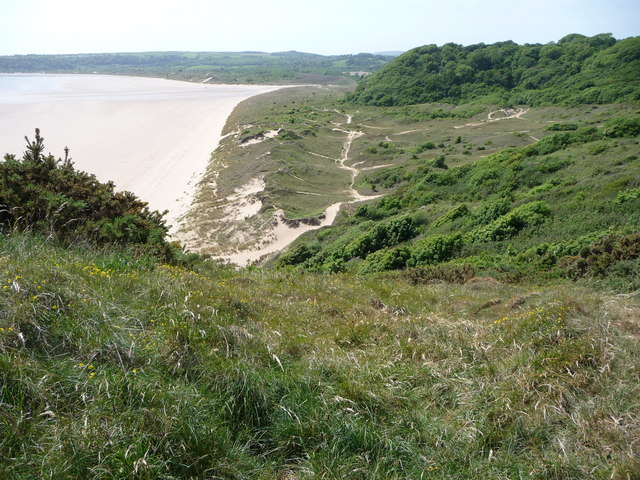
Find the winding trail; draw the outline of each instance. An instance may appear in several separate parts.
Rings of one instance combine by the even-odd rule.
[[[355,180],[361,171],[353,166],[344,165],[349,158],[349,152],[354,140],[364,135],[364,133],[359,131],[346,130],[335,128],[332,130],[345,133],[347,136],[342,149],[341,158],[337,160],[341,169],[349,171],[351,174],[351,181],[349,187],[349,193],[353,199],[353,200],[348,203],[379,197],[377,196],[370,197],[361,195],[358,191],[354,189]],[[347,124],[351,124],[352,120],[352,115],[346,115],[347,119]]]
[[[360,194],[354,187],[356,179],[361,171],[377,168],[382,168],[383,166],[359,169],[355,167],[363,162],[350,166],[345,164],[349,159],[349,154],[354,140],[366,134],[360,131],[338,128],[334,128],[333,130],[346,134],[342,149],[340,159],[334,159],[317,153],[307,152],[312,155],[333,160],[339,164],[339,168],[350,172],[351,176],[348,193],[352,200],[334,203],[328,206],[322,214],[315,218],[293,221],[284,219],[284,211],[279,210],[274,213],[272,226],[258,248],[244,250],[231,254],[220,255],[215,258],[242,266],[258,261],[267,255],[283,250],[305,232],[327,226],[333,223],[341,207],[345,205],[381,197],[382,195],[369,196]],[[334,110],[341,115],[346,115],[346,125],[352,124],[353,116]],[[309,192],[296,192],[301,194],[312,195],[320,195]],[[341,127],[345,124],[336,124],[336,127]]]
[[[383,196],[379,195],[368,196],[360,194],[354,187],[355,181],[360,172],[365,169],[354,168],[364,162],[359,162],[351,167],[345,164],[349,159],[349,154],[353,141],[365,135],[365,133],[358,131],[335,128],[332,130],[342,132],[348,134],[343,145],[341,156],[337,161],[340,165],[341,169],[349,171],[351,174],[351,181],[349,187],[349,193],[353,200],[346,202],[340,202],[340,206],[344,203],[349,204],[361,201],[374,199]],[[346,123],[348,125],[352,123],[352,115],[345,114],[347,120]],[[374,168],[381,168],[382,166]]]
[[[490,112],[489,112],[487,116],[487,120],[478,122],[469,123],[459,126],[454,126],[453,129],[458,129],[466,127],[475,127],[485,125],[485,124],[509,119],[520,118],[530,110],[521,108],[515,109],[503,109],[505,108]],[[498,113],[501,113],[505,116],[497,118],[493,118],[493,116]]]

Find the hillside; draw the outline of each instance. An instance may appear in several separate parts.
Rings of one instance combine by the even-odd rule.
[[[439,102],[460,103],[467,102],[512,105],[586,104],[636,101],[640,99],[640,36],[617,41],[606,33],[590,37],[574,34],[565,37],[556,43],[519,45],[509,41],[488,45],[482,44],[463,46],[451,43],[442,46],[430,45],[419,47],[404,53],[388,65],[364,80],[349,99],[357,104],[387,106]]]
[[[275,53],[255,52],[153,52],[97,54],[39,55],[24,55],[0,56],[0,73],[92,73],[149,76],[212,83],[333,83],[355,78],[350,72],[371,72],[387,64],[394,57],[363,53],[355,55],[342,55],[326,56],[292,51]]]
[[[38,129],[21,158],[8,154],[0,164],[0,479],[253,479],[304,480],[327,478],[374,480],[427,479],[505,479],[628,480],[640,478],[640,191],[640,109],[635,78],[628,77],[638,58],[618,64],[623,50],[635,48],[637,39],[569,36],[556,47],[595,45],[577,75],[595,58],[612,60],[611,87],[576,92],[561,67],[526,105],[505,106],[504,95],[530,92],[473,80],[476,96],[446,97],[449,102],[381,106],[360,104],[368,80],[349,98],[350,86],[308,86],[284,89],[244,100],[230,117],[181,234],[191,253],[168,237],[164,217],[136,197],[75,168],[67,149],[61,159],[48,154]],[[573,96],[602,91],[620,103],[582,103]],[[249,251],[253,265],[239,269],[222,261]],[[269,248],[294,239],[284,251]],[[503,43],[491,51],[521,47]],[[598,69],[593,82],[606,82]]]
[[[150,478],[306,479],[317,478],[390,479],[419,478],[636,478],[639,470],[637,397],[640,393],[640,360],[638,349],[639,296],[621,296],[567,283],[528,286],[501,283],[489,278],[476,278],[466,284],[417,284],[409,277],[387,275],[318,275],[262,269],[235,271],[200,262],[187,267],[172,266],[122,249],[64,248],[40,236],[14,234],[0,236],[0,260],[3,286],[0,292],[0,474],[1,478]]]
[[[637,290],[639,225],[637,193],[640,175],[637,104],[517,109],[442,104],[399,107],[354,107],[333,101],[331,91],[306,88],[277,92],[245,101],[228,121],[227,134],[200,186],[197,202],[189,217],[189,234],[183,236],[190,248],[232,260],[245,251],[253,260],[268,252],[269,240],[286,228],[286,235],[302,235],[276,262],[276,266],[323,272],[368,272],[409,268],[427,269],[442,263],[455,271],[463,269],[508,280],[542,281],[558,277],[603,277],[602,268],[614,270],[618,289]],[[631,242],[630,250],[600,265],[595,258],[578,259],[605,242]],[[336,205],[341,208],[331,226],[324,226]]]
[[[625,288],[639,289],[640,267],[640,170],[639,155],[640,117],[614,117],[599,127],[554,123],[547,127],[549,135],[526,146],[508,148],[474,161],[449,168],[447,161],[447,143],[438,148],[433,142],[417,149],[434,152],[415,166],[404,164],[365,176],[369,182],[388,186],[392,193],[343,215],[333,227],[309,233],[293,248],[278,259],[278,266],[298,265],[302,268],[321,271],[355,270],[365,272],[432,266],[448,262],[451,269],[465,267],[479,269],[506,278],[549,278],[556,276],[580,277],[586,275],[604,275],[603,269],[613,269],[629,282]],[[376,148],[383,151],[393,148],[393,143],[383,143]]]

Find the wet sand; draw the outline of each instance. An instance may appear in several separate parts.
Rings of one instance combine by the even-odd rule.
[[[114,180],[117,190],[130,190],[149,204],[152,209],[169,210],[168,223],[174,225],[191,203],[196,185],[220,139],[222,130],[228,117],[239,102],[252,96],[282,88],[273,86],[209,85],[149,78],[94,75],[0,75],[0,154],[11,153],[21,156],[25,146],[24,135],[33,138],[35,127],[40,128],[47,151],[62,158],[64,146],[68,146],[76,168],[95,174],[101,181]]]

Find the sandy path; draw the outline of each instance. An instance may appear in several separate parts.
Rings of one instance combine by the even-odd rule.
[[[281,251],[296,240],[300,236],[306,232],[326,226],[331,225],[335,219],[343,202],[331,205],[324,211],[324,217],[318,224],[301,224],[295,227],[292,227],[283,221],[283,212],[279,210],[274,215],[275,226],[271,230],[268,235],[263,241],[266,245],[256,249],[242,251],[232,254],[214,257],[240,266],[245,266],[253,262],[259,261],[263,257]]]
[[[352,199],[346,202],[340,202],[330,205],[317,219],[305,220],[299,222],[285,221],[284,214],[280,209],[273,215],[273,226],[262,240],[260,247],[241,251],[231,254],[220,255],[215,257],[222,260],[242,266],[258,261],[263,257],[283,250],[305,232],[327,226],[333,223],[343,204],[348,204],[377,198],[382,195],[368,196],[360,194],[354,187],[355,181],[361,170],[365,170],[346,165],[353,141],[366,134],[362,132],[334,127],[333,131],[338,131],[347,135],[344,141],[340,159],[333,159],[339,164],[339,168],[349,171],[352,175],[348,191],[349,195]],[[347,126],[352,123],[352,115],[345,114]],[[315,195],[309,192],[297,192],[302,194]]]
[[[0,147],[3,151],[20,155],[24,148],[24,135],[32,136],[36,127],[41,129],[47,150],[60,157],[67,144],[77,168],[94,174],[102,181],[113,180],[118,190],[130,190],[149,204],[152,209],[169,210],[168,223],[175,224],[192,202],[195,185],[208,164],[211,152],[217,148],[225,122],[237,104],[248,97],[280,88],[275,86],[209,85],[149,78],[93,75],[0,75]]]
[[[459,126],[454,126],[453,129],[458,129],[466,127],[474,127],[484,125],[490,123],[509,119],[520,118],[530,110],[527,109],[519,108],[517,109],[501,109],[494,111],[488,113],[487,120],[479,122],[469,123]],[[505,116],[497,118],[493,118],[493,116],[498,113],[501,113]]]
[[[405,131],[394,134],[392,135],[403,135],[407,134],[422,131],[420,130],[407,130],[409,131]]]

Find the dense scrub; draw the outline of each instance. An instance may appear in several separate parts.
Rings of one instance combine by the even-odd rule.
[[[64,160],[50,155],[44,155],[44,140],[37,128],[34,140],[27,139],[27,149],[22,159],[8,154],[0,164],[0,233],[5,234],[14,231],[29,231],[51,236],[68,243],[81,241],[97,245],[112,244],[124,245],[155,253],[166,259],[171,257],[178,252],[166,239],[167,229],[162,213],[149,210],[146,204],[130,192],[116,192],[113,182],[101,183],[92,175],[75,169],[67,151]]]
[[[442,264],[447,262],[462,263],[509,280],[594,277],[614,279],[618,288],[640,289],[637,273],[640,268],[638,256],[630,252],[596,260],[602,253],[598,246],[605,236],[615,242],[636,242],[635,236],[640,229],[638,138],[640,134],[640,117],[614,117],[599,128],[590,127],[563,129],[527,146],[508,149],[454,168],[441,169],[428,162],[410,174],[402,173],[404,180],[394,192],[378,200],[360,206],[336,225],[307,235],[279,258],[275,265],[282,267],[294,265],[307,270],[326,272],[351,270],[366,273]],[[403,235],[397,235],[395,225],[410,225]],[[581,254],[584,260],[573,259]]]
[[[510,41],[489,45],[481,44],[465,46],[450,43],[439,47],[432,45],[423,46],[407,52],[363,81],[349,99],[357,104],[392,106],[445,101],[450,103],[473,102],[538,105],[543,104],[562,104],[609,103],[640,100],[640,82],[637,73],[640,69],[640,36],[617,41],[607,33],[590,37],[574,34],[565,37],[556,43],[518,45]]]

